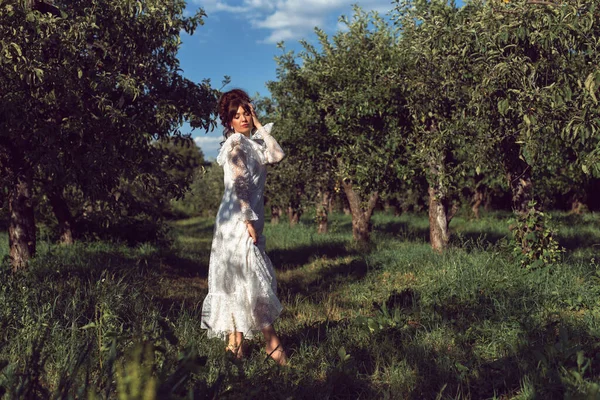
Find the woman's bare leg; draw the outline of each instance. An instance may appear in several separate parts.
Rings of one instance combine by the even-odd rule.
[[[266,343],[266,351],[268,355],[281,365],[287,365],[287,356],[284,350],[280,340],[277,335],[273,327],[270,325],[262,330]]]
[[[229,334],[228,343],[226,350],[231,352],[238,358],[242,358],[244,354],[243,353],[243,333],[239,332],[234,332]]]

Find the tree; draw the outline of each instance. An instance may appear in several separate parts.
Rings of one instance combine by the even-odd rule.
[[[472,12],[468,6],[461,9],[441,1],[408,1],[400,3],[397,9],[402,33],[399,46],[405,66],[401,77],[412,123],[408,137],[412,166],[422,171],[428,182],[428,204],[431,246],[435,250],[440,252],[447,248],[450,239],[449,224],[458,209],[457,198],[471,170],[475,170],[473,163],[477,153],[478,131],[465,117],[464,111],[468,103],[473,77],[470,55],[473,44],[470,22]]]
[[[370,219],[381,192],[393,190],[398,164],[402,160],[403,140],[402,96],[398,86],[394,84],[393,77],[397,74],[398,56],[395,45],[397,39],[396,34],[383,19],[373,12],[367,13],[355,6],[353,19],[341,17],[340,22],[348,28],[339,32],[330,40],[322,30],[316,29],[320,45],[320,50],[303,41],[304,51],[300,54],[301,66],[291,71],[308,84],[302,85],[315,89],[315,100],[324,123],[325,133],[317,142],[317,152],[309,154],[310,160],[327,160],[335,174],[335,179],[343,190],[349,202],[352,215],[353,236],[356,241],[366,244],[370,237]]]
[[[472,54],[474,67],[480,83],[473,88],[472,107],[474,116],[496,138],[489,143],[496,143],[501,147],[502,161],[512,193],[514,210],[518,213],[525,212],[534,196],[532,173],[536,166],[544,166],[548,151],[557,151],[576,142],[587,143],[599,126],[586,102],[593,99],[593,93],[588,90],[595,85],[593,61],[594,32],[587,21],[594,18],[596,2],[564,1],[555,4],[551,2],[517,1],[508,3],[491,2],[480,8],[475,18],[479,46]],[[581,157],[582,168],[586,170],[592,165]],[[497,146],[488,146],[488,152],[498,152]],[[591,150],[581,152],[582,147],[578,152],[588,156]],[[554,150],[549,148],[550,143],[554,145]]]
[[[597,108],[590,109],[587,100],[592,99],[595,85],[594,64],[597,33],[589,24],[595,17],[597,2],[566,1],[562,2],[517,1],[507,3],[493,1],[483,5],[474,16],[474,29],[477,33],[477,46],[471,55],[478,84],[473,87],[470,108],[474,121],[486,128],[492,138],[484,154],[500,154],[512,198],[512,205],[517,222],[513,227],[514,236],[520,239],[518,244],[530,262],[539,264],[546,252],[558,248],[546,226],[547,216],[541,210],[533,178],[536,171],[548,171],[553,159],[548,153],[561,153],[564,147],[579,146],[575,151],[584,157],[576,157],[585,171],[590,164],[585,160],[594,153],[589,138],[594,137],[598,127],[596,120]],[[578,134],[584,140],[575,140]]]
[[[215,217],[221,202],[224,189],[224,185],[223,168],[215,162],[211,163],[206,163],[200,168],[196,170],[194,177],[189,190],[182,199],[171,201],[171,207],[175,217],[206,216]]]
[[[146,0],[141,2],[93,0],[88,2],[55,1],[54,5],[61,11],[59,16],[30,9],[11,1],[0,4],[0,132],[0,155],[3,185],[8,188],[8,200],[11,216],[9,235],[13,268],[22,268],[35,251],[35,226],[31,201],[34,179],[41,181],[46,192],[61,194],[67,186],[77,187],[91,200],[113,201],[115,191],[123,180],[138,180],[152,188],[156,181],[153,177],[160,166],[164,150],[154,145],[155,140],[181,135],[179,128],[185,119],[194,127],[210,128],[216,97],[208,82],[197,84],[181,77],[177,57],[181,29],[191,34],[202,21],[203,12],[191,17],[183,17],[184,1]]]
[[[292,52],[284,52],[284,54],[276,58],[278,65],[277,73],[278,81],[269,82],[268,86],[276,105],[274,112],[279,140],[286,153],[286,159],[274,168],[274,177],[270,179],[267,190],[267,196],[272,205],[272,215],[277,221],[277,211],[286,207],[291,226],[297,223],[303,212],[305,203],[317,203],[318,232],[323,233],[327,231],[327,210],[322,207],[321,201],[333,191],[333,161],[327,157],[328,137],[324,119],[324,113],[318,106],[319,93],[318,86],[304,75]]]

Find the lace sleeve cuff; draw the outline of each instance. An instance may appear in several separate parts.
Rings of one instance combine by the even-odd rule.
[[[251,221],[258,220],[258,215],[249,207],[243,207],[241,211],[240,221]]]
[[[269,135],[271,135],[272,128],[274,124],[273,123],[269,123],[265,125],[264,125],[259,129],[258,129],[254,135],[254,137],[260,139],[264,139],[264,136]]]
[[[274,164],[279,162],[284,158],[285,154],[280,146],[276,140],[271,134],[273,123],[269,123],[261,127],[254,135],[254,139],[258,139],[264,142],[261,147],[260,154],[260,162],[263,164]]]

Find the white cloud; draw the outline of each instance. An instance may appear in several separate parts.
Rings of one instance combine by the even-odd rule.
[[[202,149],[202,151],[206,158],[211,158],[216,156],[220,147],[220,143],[224,140],[221,136],[217,137],[211,136],[199,136],[194,138],[194,143]]]
[[[243,12],[248,11],[248,7],[245,3],[241,5],[233,5],[227,2],[219,0],[192,0],[191,3],[199,5],[202,8],[208,13],[219,12],[224,12],[239,13]]]
[[[394,8],[391,0],[299,0],[243,0],[239,3],[234,5],[229,2],[234,0],[192,0],[192,2],[201,6],[208,12],[230,12],[246,18],[250,15],[254,16],[252,24],[253,28],[269,30],[270,32],[262,42],[275,43],[284,40],[295,40],[303,38],[312,33],[315,27],[326,29],[327,18],[336,17],[343,13],[347,13],[352,4],[357,4],[366,10],[374,10],[382,14]]]

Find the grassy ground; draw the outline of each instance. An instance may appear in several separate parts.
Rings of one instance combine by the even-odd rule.
[[[200,307],[207,290],[206,281],[213,220],[193,219],[173,223],[174,246],[165,249],[146,244],[134,248],[108,243],[79,244],[70,248],[42,244],[29,273],[11,277],[4,271],[0,281],[0,393],[9,398],[68,397],[139,398],[158,393],[158,398],[338,398],[477,399],[598,398],[600,386],[600,269],[597,252],[600,245],[600,214],[553,216],[560,229],[560,243],[568,250],[560,264],[533,271],[522,270],[511,258],[508,243],[507,214],[490,214],[477,221],[457,218],[451,222],[454,236],[451,249],[442,256],[432,253],[427,242],[428,226],[425,216],[375,214],[372,247],[360,250],[352,244],[350,218],[334,214],[329,235],[317,235],[309,219],[292,229],[286,224],[266,227],[267,250],[277,270],[280,297],[285,308],[276,326],[290,355],[291,367],[281,368],[266,360],[260,339],[251,342],[246,360],[236,361],[226,355],[220,340],[207,340],[200,326]],[[7,252],[4,238],[0,251]]]

